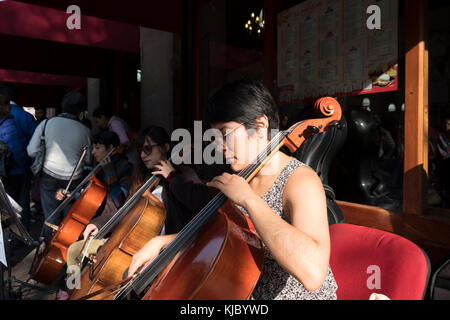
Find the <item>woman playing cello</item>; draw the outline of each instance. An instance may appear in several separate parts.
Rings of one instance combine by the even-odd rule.
[[[278,151],[259,172],[249,184],[241,177],[225,173],[206,184],[220,190],[246,214],[250,217],[264,245],[264,263],[259,280],[252,294],[251,299],[336,299],[337,286],[329,265],[330,245],[325,196],[321,181],[314,171],[299,161]],[[271,129],[278,129],[279,121],[275,103],[271,95],[259,82],[241,81],[224,87],[211,98],[207,111],[208,119],[212,126],[222,132],[224,138],[217,142],[234,172],[239,172],[249,164],[269,142]],[[142,265],[148,265],[177,235],[169,234],[152,239],[135,255],[129,268],[128,275],[133,275]]]
[[[166,131],[161,127],[155,126],[150,126],[142,131],[136,141],[136,145],[140,155],[140,161],[136,165],[131,176],[131,182],[130,197],[153,175],[160,175],[164,178],[152,192],[164,205],[166,209],[166,217],[163,229],[159,234],[178,232],[210,198],[207,188],[197,176],[194,170],[186,166],[181,166],[176,168],[167,160],[170,149],[170,138]],[[97,218],[92,220],[92,223],[87,226],[83,235],[86,240],[89,235],[95,236],[102,227],[112,218],[117,210],[109,210]],[[70,246],[68,254],[67,265],[69,266],[77,264],[75,260],[82,252],[84,241],[80,241]],[[93,241],[89,246],[87,253],[89,255],[95,255],[99,248],[104,243],[104,239],[99,239]]]
[[[168,159],[170,156],[170,137],[163,127],[155,126],[150,126],[142,131],[137,139],[136,146],[141,159],[136,166],[133,172],[131,194],[133,194],[147,179],[153,175],[159,175],[164,178],[160,183],[160,188],[153,191],[153,194],[160,195],[160,199],[163,203],[166,209],[166,218],[162,234],[168,233],[171,234],[180,231],[191,219],[210,199],[210,195],[207,188],[199,178],[194,170],[188,166],[183,165],[175,167]]]

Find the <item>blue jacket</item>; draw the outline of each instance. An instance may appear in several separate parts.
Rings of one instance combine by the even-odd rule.
[[[28,173],[29,169],[29,160],[26,149],[27,145],[26,139],[24,135],[19,131],[14,120],[12,116],[7,117],[9,118],[4,119],[0,119],[0,140],[4,142],[8,146],[11,151],[13,155],[13,165],[9,173],[11,175]]]
[[[37,126],[37,123],[33,116],[15,104],[11,102],[10,104],[11,106],[10,115],[14,116],[14,120],[19,131],[20,134],[21,132],[25,137],[28,144]]]

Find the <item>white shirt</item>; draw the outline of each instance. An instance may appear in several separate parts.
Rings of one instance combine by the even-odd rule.
[[[46,152],[43,169],[44,172],[58,179],[65,180],[69,180],[81,154],[84,147],[89,146],[84,159],[84,164],[90,163],[91,157],[91,149],[90,132],[88,128],[80,122],[71,119],[60,117],[54,117],[49,119],[45,130]],[[42,121],[37,127],[27,147],[27,152],[30,157],[34,157],[37,153],[39,149],[41,135],[46,121]],[[80,178],[82,174],[84,165],[82,163],[74,175],[74,179]]]
[[[158,186],[153,190],[152,194],[157,198],[164,204],[162,197],[163,186]],[[162,228],[159,234],[160,235],[164,235],[165,233],[165,224],[163,224]]]

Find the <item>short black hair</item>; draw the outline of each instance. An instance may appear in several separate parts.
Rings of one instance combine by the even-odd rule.
[[[270,129],[279,129],[279,117],[276,104],[271,94],[259,80],[244,79],[231,83],[225,85],[213,95],[209,100],[206,111],[206,118],[210,125],[215,123],[222,122],[234,121],[245,124],[246,129],[256,129],[256,125],[255,120],[261,116],[266,115],[269,122],[268,134],[270,134]]]
[[[101,144],[106,146],[107,148],[110,144],[114,147],[116,147],[120,145],[120,141],[119,137],[115,132],[109,131],[101,131],[95,135],[92,139],[92,144]]]
[[[108,118],[111,118],[114,114],[113,110],[112,110],[108,108],[102,107],[97,107],[93,112],[93,117],[96,118],[101,118],[102,114],[103,115]]]
[[[62,104],[62,111],[68,113],[75,115],[77,115],[83,110],[84,106],[83,98],[81,93],[76,91],[73,91],[68,93],[63,97]]]
[[[1,106],[5,106],[10,104],[10,92],[6,86],[2,85],[0,85],[0,104]]]

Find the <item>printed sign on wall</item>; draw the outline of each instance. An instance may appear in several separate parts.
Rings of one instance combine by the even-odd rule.
[[[362,94],[398,90],[398,75],[398,0],[308,0],[278,14],[278,91],[277,98],[279,106],[314,99],[325,95],[338,96]]]

